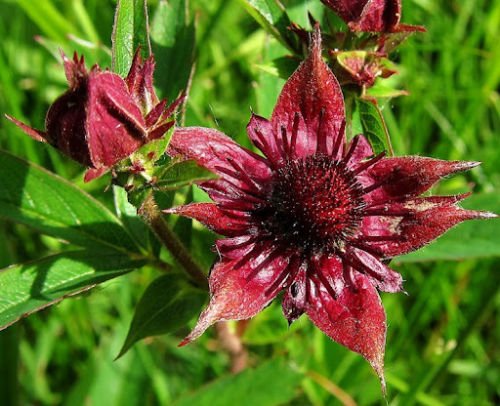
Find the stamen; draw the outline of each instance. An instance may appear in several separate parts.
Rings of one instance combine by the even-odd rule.
[[[364,188],[363,189],[362,193],[365,194],[367,194],[373,191],[382,186],[387,182],[385,181],[387,180],[383,179],[381,181],[373,183],[373,184]]]
[[[374,157],[359,166],[353,171],[355,175],[356,175],[362,172],[372,166],[379,161],[384,157],[385,157],[386,153],[385,150]]]
[[[236,270],[240,268],[244,265],[248,263],[249,259],[252,257],[258,257],[265,249],[265,244],[255,244],[253,248],[239,260],[234,264],[233,269]]]
[[[294,257],[292,257],[289,262],[286,266],[281,272],[272,284],[264,292],[265,296],[268,296],[277,289],[283,284],[283,288],[286,285],[285,281],[289,280],[293,280],[298,271],[298,266],[296,266],[297,259]],[[293,268],[295,264],[295,270]]]
[[[281,251],[279,248],[275,248],[266,258],[253,269],[249,275],[245,278],[247,282],[254,278],[262,269],[268,265],[278,257],[281,255]]]
[[[341,122],[341,126],[334,141],[332,148],[332,152],[331,154],[332,158],[337,159],[338,154],[339,152],[340,146],[344,138],[345,126],[346,128],[346,123],[345,119]]]
[[[358,136],[356,136],[351,142],[350,146],[348,150],[343,159],[344,163],[347,164],[348,164],[359,142],[360,137]]]
[[[337,298],[337,294],[334,290],[331,284],[319,269],[314,274],[318,277],[320,281],[332,298],[336,300]]]
[[[287,133],[286,128],[283,124],[280,129],[281,131],[281,135],[283,148],[285,156],[289,156],[290,154],[287,136]]]
[[[299,124],[300,116],[298,112],[295,112],[293,123],[291,140],[290,143],[290,158],[292,158],[297,155],[296,154],[296,144],[298,133],[298,128]]]
[[[227,160],[231,165],[245,181],[255,192],[259,192],[260,194],[261,188],[261,187],[255,180],[250,177],[247,173],[233,158],[229,157],[228,156]]]
[[[318,126],[317,137],[316,154],[327,154],[327,144],[326,146],[327,137],[326,132],[324,128],[325,127],[324,123],[325,123],[324,117],[325,113],[325,108],[320,109],[319,118],[319,124]]]

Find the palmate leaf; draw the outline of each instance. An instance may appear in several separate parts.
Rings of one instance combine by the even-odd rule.
[[[174,274],[168,274],[160,277],[153,281],[148,287],[141,298],[136,308],[135,313],[128,334],[121,350],[117,358],[122,356],[131,348],[134,343],[143,338],[173,332],[184,325],[200,312],[201,307],[206,299],[206,293],[190,286],[186,283],[184,279]]]
[[[139,253],[139,249],[118,219],[104,206],[89,195],[58,176],[51,173],[42,168],[14,156],[4,151],[0,151],[0,218],[25,224],[53,237],[84,247],[92,247],[112,249],[119,251]]]
[[[86,250],[61,253],[25,264],[13,265],[0,271],[0,329],[6,328],[21,318],[55,303],[66,297],[89,289],[96,284],[123,274],[143,265],[146,261],[140,258],[134,259],[120,251],[110,250],[106,251]]]

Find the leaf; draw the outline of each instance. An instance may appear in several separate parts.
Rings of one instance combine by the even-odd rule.
[[[224,405],[234,404],[240,406],[270,406],[287,404],[296,397],[298,388],[303,376],[294,370],[281,359],[275,359],[262,364],[258,368],[246,370],[238,375],[232,375],[219,379],[204,387],[179,399],[173,406],[189,406],[194,405],[201,406]]]
[[[0,271],[0,329],[6,328],[21,318],[60,301],[66,297],[89,289],[96,284],[123,274],[143,265],[145,261],[141,259],[132,259],[121,252],[112,250],[106,251],[82,250],[61,253],[32,262],[24,264],[13,265]]]
[[[240,0],[243,5],[248,12],[267,32],[271,34],[287,48],[295,54],[298,49],[297,38],[293,35],[289,28],[292,24],[283,6],[276,0]]]
[[[190,287],[180,276],[173,274],[168,274],[155,279],[147,288],[137,305],[133,319],[128,333],[122,348],[117,357],[118,358],[127,352],[135,342],[146,337],[174,332],[181,327],[198,314],[206,298],[206,293],[200,290]]]
[[[162,190],[174,190],[200,182],[209,180],[218,177],[214,173],[200,166],[193,160],[187,160],[185,161],[175,162],[164,169],[159,175],[158,181],[156,183],[157,187]]]
[[[113,23],[112,44],[112,70],[123,77],[127,75],[132,63],[133,57],[136,49],[140,47],[144,57],[147,57],[151,52],[151,47],[149,41],[147,4],[145,0],[119,0],[116,7],[114,25]]]
[[[376,154],[384,151],[393,156],[393,151],[386,125],[379,107],[372,102],[359,99],[356,99],[356,108],[360,122],[364,134],[368,139]]]
[[[0,150],[0,218],[25,224],[34,228],[41,232],[77,245],[88,247],[108,247],[118,250],[139,252],[137,247],[118,219],[104,206],[92,197],[63,179],[33,164]]]
[[[500,218],[494,219],[467,221],[457,226],[445,234],[436,241],[417,251],[395,259],[398,262],[414,262],[444,260],[459,260],[476,258],[495,257],[500,257],[500,243],[498,237],[500,234]],[[479,210],[489,210],[496,213],[500,213],[500,195],[496,193],[473,194],[463,205],[468,208],[473,208]]]
[[[153,52],[156,58],[156,68],[155,83],[161,95],[171,102],[183,91],[188,91],[188,86],[193,68],[195,49],[195,26],[194,21],[189,19],[187,11],[187,0],[160,0],[152,18],[151,27],[151,36]]]

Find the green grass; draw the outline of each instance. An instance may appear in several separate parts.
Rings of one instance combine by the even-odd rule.
[[[142,341],[121,359],[113,362],[125,338],[138,298],[158,272],[149,268],[108,282],[89,293],[45,310],[0,333],[0,397],[2,404],[79,405],[116,405],[171,404],[229,375],[227,355],[216,348],[212,329],[192,345],[180,349],[176,346],[188,327],[175,334]],[[481,0],[445,1],[405,0],[403,22],[426,25],[428,33],[412,36],[394,56],[400,65],[399,84],[411,92],[409,97],[394,99],[382,107],[397,154],[417,154],[449,159],[481,160],[483,165],[471,173],[445,181],[435,192],[452,194],[473,188],[477,192],[498,193],[500,182],[500,100],[498,92],[500,81],[500,1]],[[388,319],[386,367],[389,405],[492,405],[500,403],[500,294],[499,257],[488,257],[458,261],[394,262],[394,267],[403,274],[407,294],[383,294]],[[67,33],[100,46],[85,49],[87,61],[109,64],[110,39],[115,1],[49,1],[0,1],[0,110],[41,127],[48,104],[66,87],[58,60],[50,52],[56,44],[68,53],[86,48],[68,37]],[[185,124],[215,127],[249,146],[244,132],[251,110],[268,117],[283,82],[259,68],[287,51],[266,35],[236,0],[191,0],[191,11],[197,15],[197,68],[193,78]],[[383,404],[377,379],[364,359],[332,342],[305,319],[289,330],[276,302],[251,322],[245,337],[252,366],[259,366],[272,357],[283,357],[290,369],[305,375],[295,386],[293,405],[341,405],[314,373],[321,375],[362,405]],[[49,148],[32,141],[5,120],[0,120],[0,147],[42,165],[85,188],[111,208],[112,198],[103,181],[82,185],[81,169]],[[0,262],[4,265],[41,257],[58,243],[23,226],[0,222]],[[282,1],[294,9],[294,17],[306,19],[299,6],[305,2],[318,11],[319,0]],[[260,388],[274,394],[272,378]],[[207,240],[202,240],[202,255],[211,249]],[[48,49],[33,40],[41,35]],[[500,211],[498,206],[480,208]]]

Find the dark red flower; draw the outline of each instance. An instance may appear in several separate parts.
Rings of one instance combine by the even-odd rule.
[[[421,31],[425,31],[424,27],[402,24],[400,24],[401,14],[401,0],[320,0],[342,18],[349,26],[352,31],[374,32],[387,33],[402,32]]]
[[[211,301],[192,332],[181,344],[185,344],[199,337],[211,324],[221,320],[246,319],[255,315],[277,296],[280,291],[284,291],[282,304],[285,317],[292,322],[304,313],[324,332],[335,341],[363,355],[383,380],[383,361],[386,331],[385,314],[377,291],[397,292],[402,290],[402,277],[386,265],[385,260],[417,249],[434,239],[459,222],[470,219],[493,217],[491,213],[465,210],[455,205],[466,196],[418,197],[444,176],[475,167],[477,162],[446,161],[415,156],[388,158],[381,154],[375,156],[364,136],[357,136],[349,144],[345,143],[345,116],[342,92],[336,79],[321,57],[319,32],[315,32],[310,55],[285,84],[270,121],[253,114],[247,128],[251,141],[265,156],[258,155],[240,146],[217,130],[197,127],[175,129],[168,153],[190,159],[220,175],[219,179],[200,183],[215,203],[196,203],[165,210],[198,220],[214,231],[227,237],[215,243],[221,258],[213,267],[210,277]]]
[[[159,101],[153,87],[154,57],[150,57],[143,62],[138,50],[128,75],[125,79],[109,71],[102,71],[96,64],[88,72],[85,67],[83,55],[80,60],[75,52],[72,61],[62,54],[69,89],[52,104],[47,113],[45,121],[45,131],[35,129],[10,116],[6,116],[32,138],[41,142],[47,142],[74,160],[90,168],[85,175],[86,182],[99,176],[119,161],[129,156],[143,145],[162,136],[174,123],[171,116],[181,99],[177,99],[171,106],[166,107],[166,100]]]

